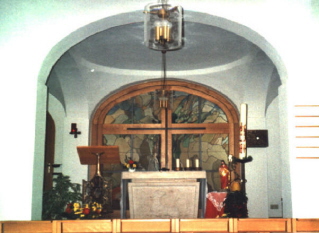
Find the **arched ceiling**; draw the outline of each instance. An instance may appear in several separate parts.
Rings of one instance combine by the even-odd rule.
[[[146,70],[153,71],[161,68],[161,53],[147,48],[143,43],[143,23],[135,23],[114,27],[91,36],[72,48],[72,55],[78,56],[90,63],[102,66],[111,67],[119,69],[140,70]],[[168,60],[169,69],[173,71],[178,71],[200,69],[205,69],[222,65],[226,65],[241,59],[252,52],[255,53],[256,47],[252,43],[233,33],[220,28],[198,23],[189,22],[185,22],[184,30],[185,34],[184,45],[182,49],[169,52],[167,56]]]
[[[75,45],[62,56],[53,68],[48,81],[49,92],[59,100],[66,109],[67,101],[85,101],[97,104],[96,100],[90,99],[93,95],[87,92],[94,90],[95,95],[105,96],[105,89],[95,88],[106,83],[101,83],[101,77],[107,77],[119,75],[117,81],[124,77],[122,73],[141,76],[141,72],[157,72],[161,70],[162,57],[160,52],[149,49],[143,44],[143,22],[136,22],[112,27],[92,35]],[[186,21],[184,25],[184,46],[181,50],[167,52],[167,71],[177,76],[181,74],[185,76],[191,74],[194,81],[197,75],[210,75],[223,72],[223,77],[235,77],[234,83],[242,83],[257,94],[261,91],[265,92],[264,103],[265,109],[278,94],[277,90],[281,83],[277,70],[267,55],[256,45],[244,38],[222,28],[197,22]],[[91,76],[94,72],[95,78],[87,82],[87,78],[82,76]],[[76,90],[83,89],[81,92],[69,91],[74,86]],[[229,85],[229,79],[225,79],[225,85]],[[233,75],[235,67],[237,74]],[[76,97],[81,93],[81,98]],[[261,87],[255,89],[256,85]],[[83,97],[86,92],[87,96]]]

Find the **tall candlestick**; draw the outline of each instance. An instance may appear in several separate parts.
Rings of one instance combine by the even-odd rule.
[[[239,158],[242,159],[246,158],[246,141],[247,123],[247,104],[241,104],[240,121],[240,130],[239,147]]]

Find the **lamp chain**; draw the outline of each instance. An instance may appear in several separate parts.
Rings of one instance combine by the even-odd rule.
[[[166,80],[166,52],[164,49],[162,52],[162,62],[163,78],[162,89],[165,90]]]

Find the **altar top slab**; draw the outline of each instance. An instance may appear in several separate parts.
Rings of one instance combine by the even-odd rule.
[[[122,179],[181,179],[189,178],[200,179],[206,179],[206,171],[140,171],[142,172],[137,171],[135,172],[122,172]]]

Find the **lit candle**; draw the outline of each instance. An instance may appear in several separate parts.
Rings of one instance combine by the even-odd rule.
[[[247,122],[247,104],[241,104],[240,120],[240,123],[244,126],[246,126]]]
[[[176,159],[176,168],[179,168],[180,166],[180,159]]]
[[[195,168],[199,168],[199,159],[195,159]]]
[[[71,123],[71,131],[72,133],[77,131],[76,127],[76,123]]]
[[[190,167],[190,163],[189,159],[186,159],[186,168],[189,168]]]

